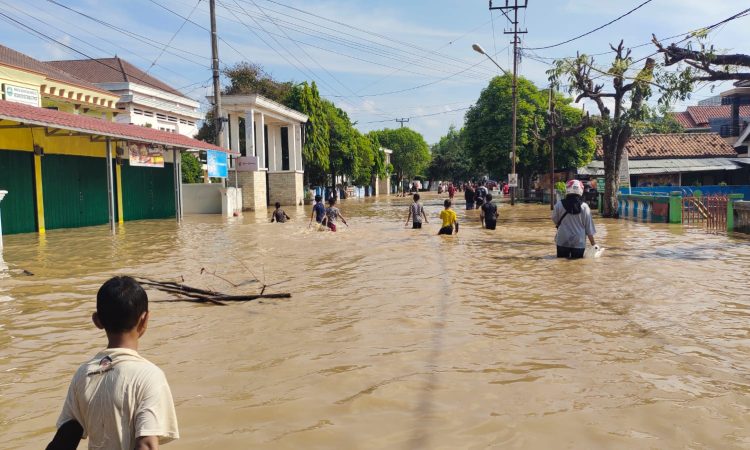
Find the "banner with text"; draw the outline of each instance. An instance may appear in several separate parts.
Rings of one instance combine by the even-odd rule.
[[[129,166],[153,167],[164,168],[164,151],[163,147],[139,143],[131,143],[128,145],[129,161]]]

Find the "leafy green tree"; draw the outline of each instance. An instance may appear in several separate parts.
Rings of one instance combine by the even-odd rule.
[[[684,128],[676,119],[673,113],[669,112],[667,105],[660,105],[654,108],[650,107],[644,107],[644,119],[634,125],[634,133],[638,134],[659,133],[663,134],[676,133],[680,133],[684,132]]]
[[[294,87],[285,105],[308,115],[308,121],[305,126],[305,141],[302,151],[303,163],[305,170],[305,175],[309,184],[315,184],[319,185],[326,184],[327,175],[330,168],[330,132],[327,112],[314,81],[311,85],[305,82]]]
[[[431,180],[449,180],[455,183],[473,178],[472,161],[465,148],[465,140],[462,130],[458,130],[453,126],[451,126],[447,135],[443,136],[438,143],[432,146],[431,151],[432,158],[427,170],[427,174]]]
[[[620,165],[625,146],[634,133],[634,125],[645,119],[645,103],[651,95],[651,86],[656,62],[650,58],[646,58],[643,66],[635,76],[627,75],[636,62],[631,56],[631,51],[625,48],[622,40],[617,47],[611,46],[615,57],[607,70],[597,69],[593,58],[585,55],[555,61],[555,66],[549,71],[550,81],[556,84],[562,80],[569,93],[577,93],[577,101],[585,98],[595,102],[600,113],[596,123],[602,142],[605,177],[603,212],[603,217],[618,217],[618,197]],[[603,73],[606,81],[612,85],[611,91],[604,91],[604,83],[596,84]],[[605,103],[605,99],[609,99],[613,103]]]
[[[200,183],[202,180],[202,166],[198,157],[191,153],[183,152],[181,155],[182,177],[182,183]]]
[[[487,88],[483,89],[477,102],[469,110],[466,115],[464,132],[467,150],[472,159],[475,172],[501,178],[511,171],[512,111],[512,77],[508,75],[493,77]],[[533,83],[521,76],[518,80],[517,133],[517,148],[516,152],[518,172],[530,172],[531,167],[535,165],[535,142],[531,132],[536,114],[544,108],[544,98]]]
[[[222,72],[229,81],[229,85],[224,88],[223,93],[227,95],[241,95],[258,94],[275,101],[279,103],[285,103],[291,94],[294,86],[293,82],[280,82],[274,79],[262,69],[259,65],[247,62],[240,62],[226,68]]]
[[[404,179],[413,177],[420,174],[427,168],[431,157],[428,146],[422,135],[406,127],[395,129],[387,129],[376,131],[372,133],[377,139],[380,146],[393,150],[391,161],[400,184]]]

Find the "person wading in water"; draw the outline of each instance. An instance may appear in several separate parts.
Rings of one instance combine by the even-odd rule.
[[[555,204],[552,214],[552,221],[556,224],[557,230],[556,240],[558,258],[568,258],[575,259],[584,257],[587,237],[592,246],[596,245],[594,237],[596,232],[589,206],[583,202],[583,183],[578,180],[569,180],[566,185],[566,197]]]

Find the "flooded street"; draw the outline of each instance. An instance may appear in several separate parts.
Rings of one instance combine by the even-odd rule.
[[[113,274],[131,274],[166,280],[184,276],[186,284],[237,293],[258,290],[256,283],[233,288],[215,276],[201,273],[201,267],[239,284],[257,276],[273,286],[268,292],[292,292],[292,298],[218,306],[155,302],[170,296],[150,290],[151,322],[139,351],[166,372],[175,401],[182,438],[166,448],[266,449],[653,448],[750,448],[750,298],[747,275],[750,264],[750,241],[667,225],[597,220],[597,241],[607,249],[601,259],[573,262],[554,259],[554,229],[547,206],[501,204],[497,231],[480,230],[478,211],[457,210],[461,228],[457,237],[437,236],[442,199],[428,196],[425,203],[430,222],[422,231],[403,227],[410,199],[346,200],[340,206],[350,225],[333,234],[308,231],[310,207],[286,208],[292,223],[271,225],[264,214],[225,220],[216,216],[191,216],[182,223],[151,221],[125,223],[113,239],[103,226],[5,237],[4,259],[11,268],[31,271],[33,276],[16,273],[0,282],[0,449],[39,449],[49,442],[71,378],[77,366],[106,345],[105,336],[90,323],[98,287]]]

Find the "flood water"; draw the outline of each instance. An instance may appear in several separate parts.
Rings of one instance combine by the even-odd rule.
[[[477,212],[458,211],[461,228],[457,237],[436,236],[442,200],[429,195],[425,205],[431,221],[422,231],[403,227],[409,199],[347,200],[340,206],[350,225],[335,233],[308,231],[310,207],[285,208],[294,221],[280,226],[252,213],[233,219],[193,215],[179,225],[171,221],[127,222],[113,238],[101,227],[5,237],[4,260],[13,269],[27,269],[33,276],[16,271],[0,280],[0,449],[39,449],[50,439],[72,374],[79,364],[105,346],[104,335],[89,322],[98,286],[113,274],[132,274],[167,280],[184,277],[186,284],[234,293],[256,292],[259,284],[246,282],[256,277],[272,285],[267,292],[290,292],[294,297],[217,306],[155,302],[170,295],[150,290],[151,323],[139,351],[166,372],[175,400],[182,438],[166,448],[269,449],[696,448],[750,448],[750,295],[749,291],[750,243],[744,239],[673,226],[596,219],[599,243],[608,249],[600,259],[574,262],[554,259],[554,229],[547,206],[501,204],[497,231],[480,230]],[[210,272],[243,286],[234,288]]]

